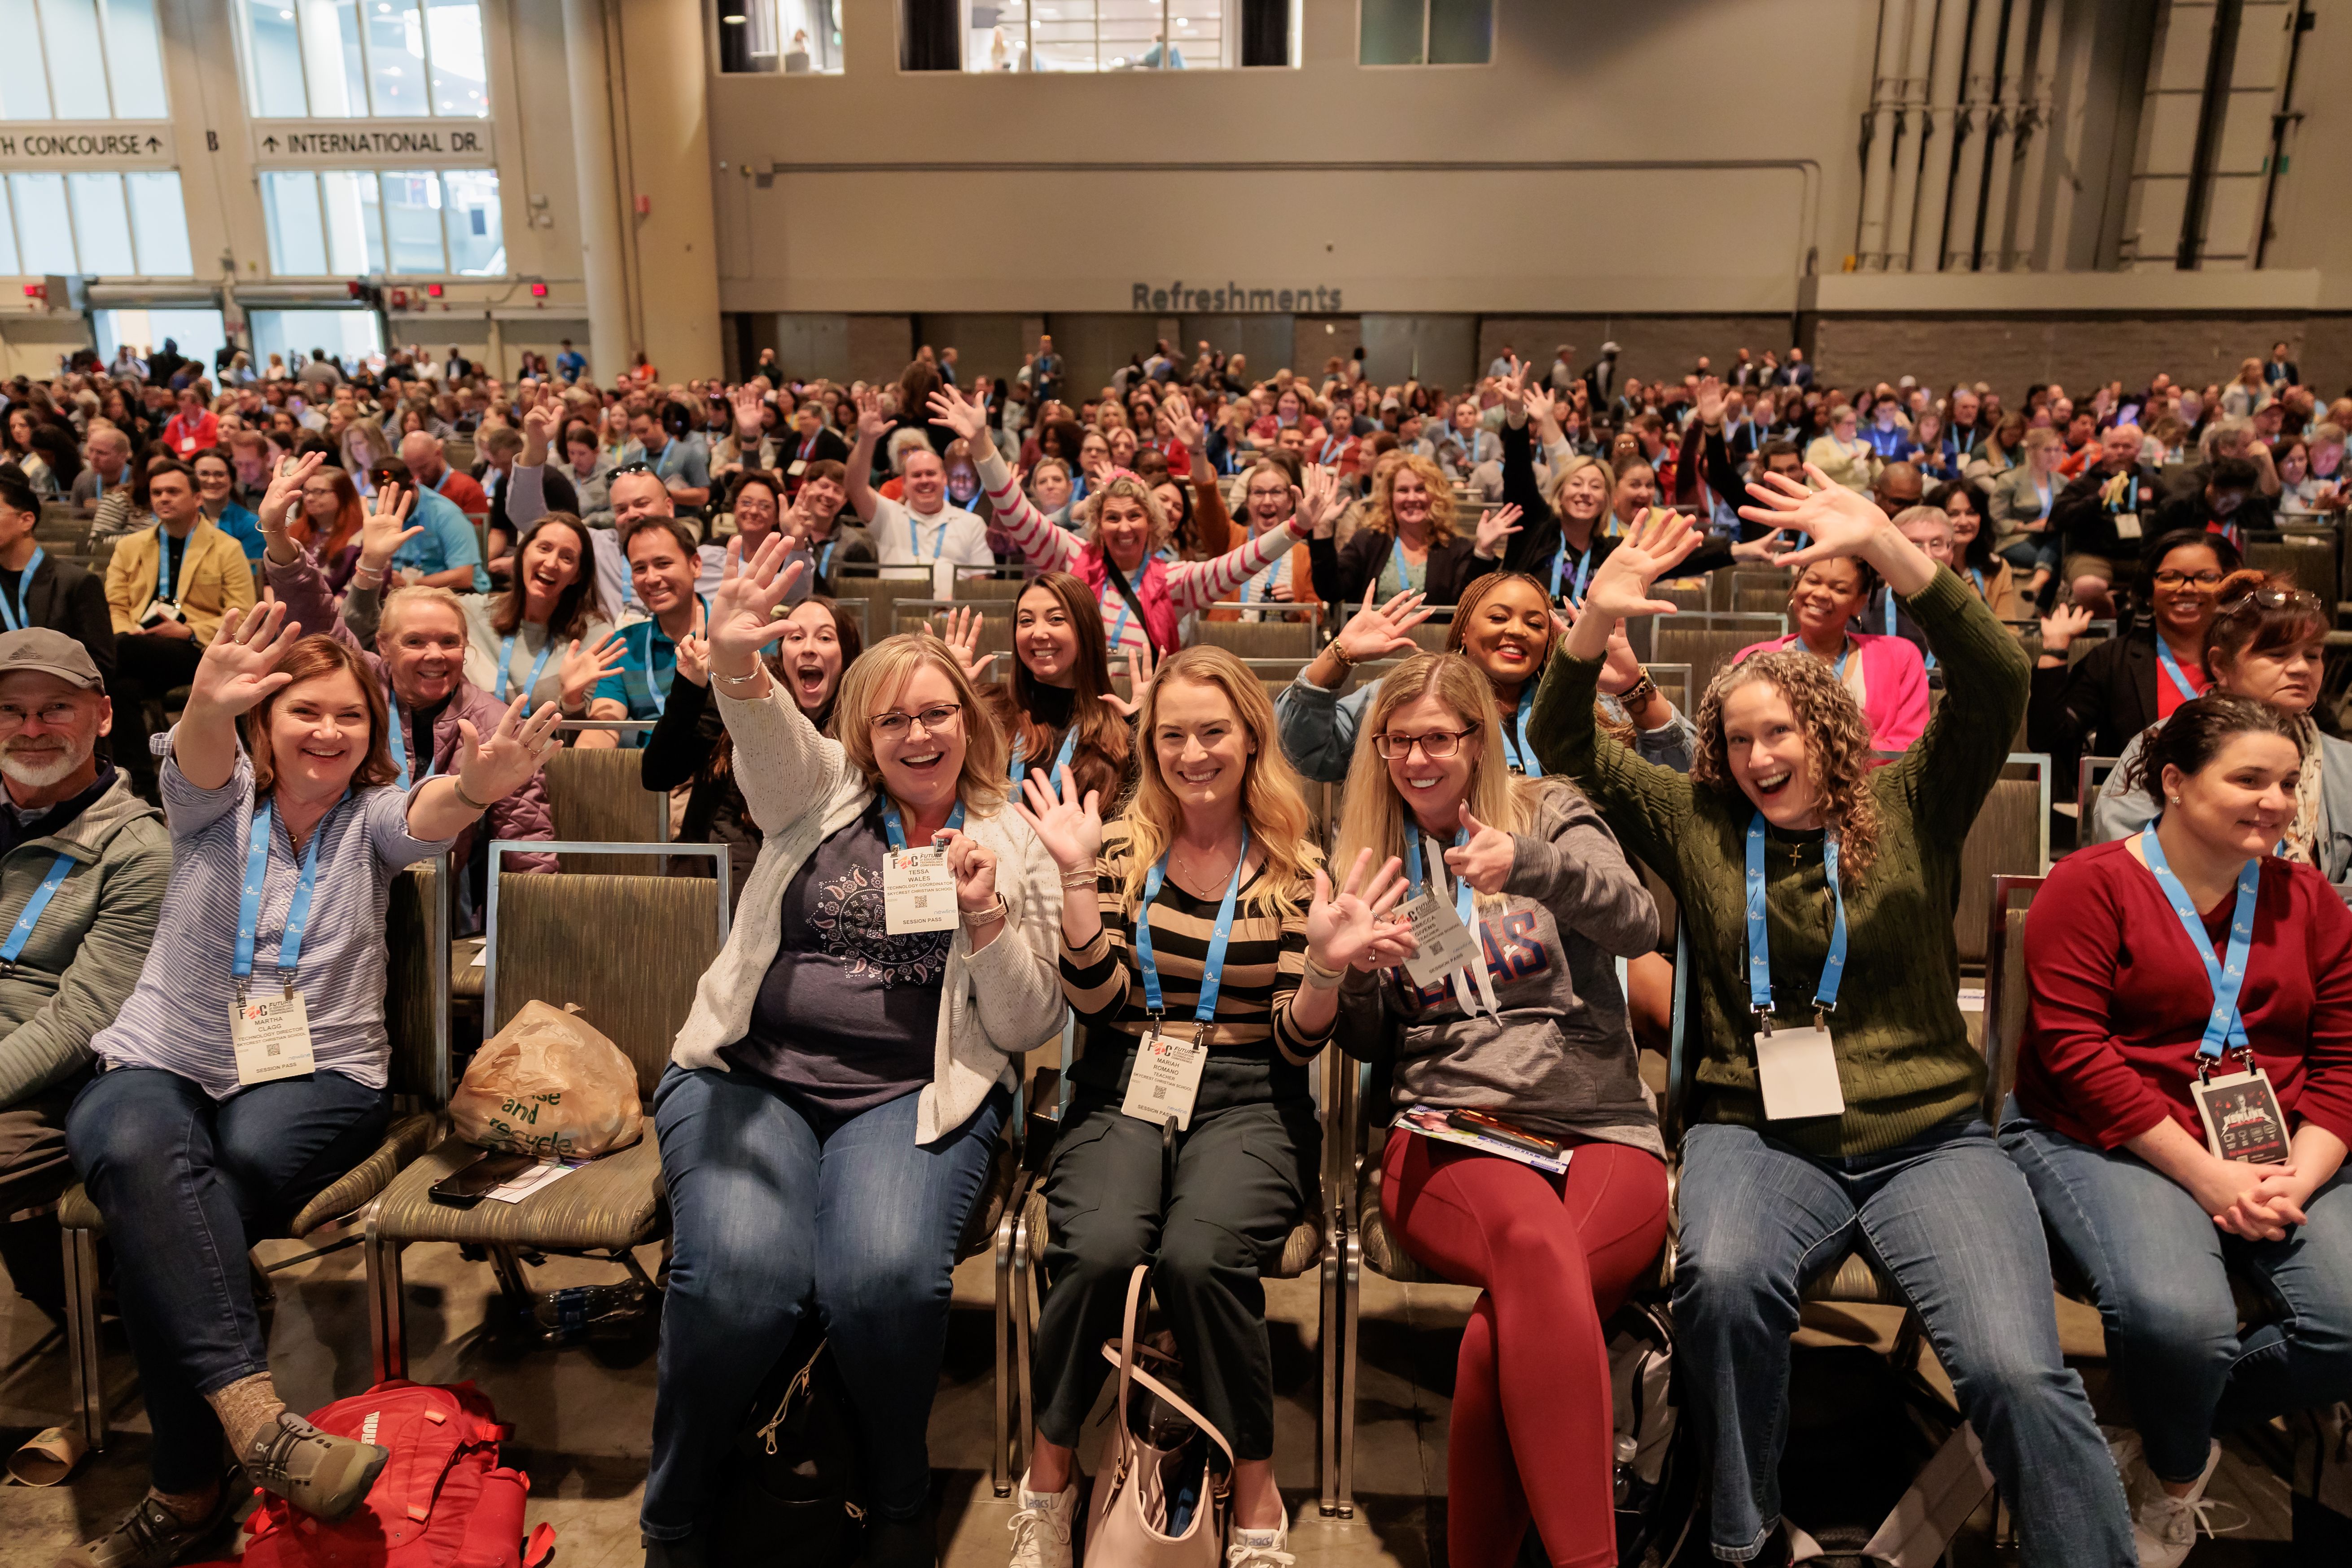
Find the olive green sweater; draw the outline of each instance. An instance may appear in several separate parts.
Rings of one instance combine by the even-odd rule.
[[[1957,1005],[1958,963],[1953,935],[1964,838],[2000,773],[2027,701],[2030,667],[2021,646],[1961,580],[1947,568],[1907,604],[1946,672],[1947,696],[1918,742],[1872,777],[1880,826],[1875,858],[1858,889],[1848,892],[1849,956],[1832,1030],[1846,1109],[1843,1116],[1774,1123],[1772,1135],[1821,1158],[1883,1151],[1977,1107],[1985,1072]],[[1530,734],[1546,771],[1570,774],[1595,802],[1626,848],[1661,874],[1677,900],[1691,954],[1689,1047],[1697,1058],[1696,1086],[1685,1120],[1763,1125],[1746,972],[1745,839],[1754,808],[1734,784],[1710,786],[1640,760],[1595,729],[1591,713],[1601,663],[1570,658],[1563,648],[1545,675],[1531,713]],[[1822,836],[1769,831],[1767,847],[1767,919],[1776,1016],[1793,1026],[1809,1022],[1833,916],[1823,872]]]

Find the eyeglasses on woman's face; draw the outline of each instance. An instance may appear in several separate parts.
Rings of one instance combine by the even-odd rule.
[[[2191,574],[2177,569],[2160,569],[2153,575],[2156,585],[2170,588],[2177,588],[2190,584],[2204,588],[2216,587],[2223,579],[2224,574],[2218,570],[2207,569]]]
[[[1375,752],[1385,762],[1408,755],[1417,744],[1424,756],[1432,760],[1444,760],[1455,754],[1464,738],[1475,732],[1470,728],[1459,731],[1438,731],[1417,734],[1381,733],[1374,737]]]
[[[949,730],[960,721],[961,703],[941,703],[927,707],[911,715],[895,710],[874,716],[868,722],[874,734],[895,741],[908,735],[911,726],[919,724],[927,734],[938,734]]]

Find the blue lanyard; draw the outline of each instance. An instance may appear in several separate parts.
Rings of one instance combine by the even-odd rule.
[[[1073,758],[1077,728],[1073,724],[1062,743],[1054,770],[1048,776],[1049,780],[1057,780],[1062,770],[1068,767]],[[1024,754],[1021,742],[1016,735],[1009,772],[1011,781],[1017,788],[1024,777]]]
[[[1393,568],[1398,581],[1398,591],[1402,593],[1414,591],[1408,574],[1408,564],[1402,545],[1401,539],[1392,536],[1391,549]],[[1425,559],[1424,565],[1424,588],[1426,584],[1427,563]]]
[[[233,967],[240,990],[252,974],[260,904],[270,848],[274,810],[267,801],[257,809],[252,819]],[[316,889],[318,852],[330,819],[342,800],[318,821],[306,847],[300,876],[287,911],[276,965],[289,994]]]
[[[1109,652],[1115,653],[1120,645],[1124,630],[1129,620],[1131,606],[1123,597],[1107,646]]]
[[[7,631],[13,632],[24,629],[30,624],[27,605],[29,587],[35,574],[45,558],[45,551],[38,544],[20,575],[17,592],[12,605],[5,594],[0,594],[0,621],[5,621]]]
[[[38,919],[75,865],[73,856],[59,852],[50,869],[20,912],[5,943],[0,945],[0,970],[12,973]]]
[[[645,663],[642,672],[631,667],[625,668],[625,681],[635,688],[641,674],[648,704],[657,713],[664,711],[676,679],[675,642],[663,632],[657,617],[643,623],[649,628],[646,638]],[[657,667],[656,657],[657,646],[669,646],[673,651],[672,664],[666,676]],[[697,602],[702,605],[706,625],[709,612],[708,602],[698,597]]]
[[[1842,684],[1843,672],[1853,651],[1853,644],[1847,643],[1843,647],[1836,662],[1832,668],[1833,678]]]
[[[157,601],[173,602],[173,582],[174,571],[170,545],[170,535],[160,521],[155,528],[158,545],[157,584],[153,596]],[[184,541],[182,549],[184,567],[185,544]]]
[[[890,847],[897,851],[904,851],[908,847],[904,830],[902,819],[896,805],[885,800],[884,825]],[[965,819],[964,805],[959,800],[941,831],[954,831],[961,828]]]
[[[916,561],[919,564],[924,558],[921,551],[919,527],[912,513],[909,510],[908,518],[911,548]],[[945,534],[952,520],[940,521],[936,531],[931,560],[939,560],[943,550]]]
[[[509,634],[504,638],[499,674],[498,698],[502,702],[510,701],[509,679],[512,658],[517,640],[517,634]],[[555,638],[551,626],[546,644],[531,667],[524,690],[526,699],[535,690],[555,646]]]
[[[839,542],[835,540],[827,542],[817,558],[817,576],[824,579],[829,572],[829,562]]]
[[[1507,730],[1504,738],[1510,764],[1529,778],[1543,776],[1541,768],[1533,752],[1528,734],[1528,723],[1537,683],[1531,679],[1523,688],[1517,708],[1515,719],[1516,745],[1511,730]]]
[[[1766,917],[1765,851],[1767,827],[1760,810],[1752,815],[1746,843],[1746,909],[1748,978],[1752,1011],[1768,1019],[1773,1009]],[[1823,858],[1825,875],[1834,905],[1834,921],[1824,970],[1814,997],[1816,1010],[1828,1013],[1835,1008],[1848,947],[1848,922],[1838,877],[1838,849],[1834,836],[1824,840]]]
[[[2053,498],[2053,487],[2049,484],[2037,482],[2035,488],[2039,498],[2041,510],[2038,516],[2046,518],[2050,513]]]
[[[1578,570],[1570,595],[1570,602],[1580,605],[1589,584],[1594,550],[1589,546],[1580,556]],[[1561,596],[1561,585],[1569,546],[1563,534],[1551,568],[1549,592],[1555,601]]]
[[[1318,459],[1319,464],[1328,465],[1331,463],[1334,448],[1344,450],[1350,437],[1344,436],[1328,436]]]
[[[1969,567],[1969,574],[1977,593],[1981,599],[1986,594],[1986,581],[1984,574],[1980,568]]]
[[[1891,637],[1897,635],[1897,615],[1895,592],[1889,587],[1885,589],[1885,634]],[[1932,670],[1936,666],[1936,657],[1932,651],[1925,652],[1924,668]],[[1978,586],[1980,595],[1982,585],[1979,574]],[[1843,662],[1842,657],[1839,668],[1841,675]]]
[[[2160,667],[2184,701],[2195,700],[2199,694],[2188,679],[2183,669],[2160,635],[2157,640]]]
[[[1211,942],[1204,957],[1195,1022],[1204,1026],[1213,1019],[1221,987],[1221,974],[1234,919],[1239,888],[1249,848],[1249,830],[1244,824],[1241,846],[1215,922]],[[1135,951],[1144,986],[1147,1012],[1155,1024],[1166,1012],[1150,935],[1150,910],[1164,884],[1168,856],[1164,854],[1149,873],[1135,922]]]
[[[2170,868],[2159,841],[2156,824],[2151,823],[2141,834],[2141,847],[2147,864],[2204,964],[2215,998],[2198,1052],[2207,1064],[2222,1057],[2227,1049],[2250,1054],[2250,1045],[2237,1007],[2244,979],[2260,878],[2260,858],[2250,859],[2240,873],[2225,960],[2217,960],[2202,921],[2181,883]]]
[[[399,700],[396,691],[386,686],[389,750],[398,768],[396,786],[404,792],[411,788],[411,765],[404,736]],[[428,732],[425,736],[427,766],[420,783],[434,777],[438,764],[433,755],[433,738]]]
[[[1421,843],[1423,832],[1409,822],[1405,837],[1405,858],[1410,893],[1415,900],[1422,896],[1424,889],[1423,868]],[[1457,913],[1465,927],[1470,924],[1474,903],[1474,890],[1466,880],[1457,878],[1455,881],[1455,905]],[[1467,841],[1466,829],[1457,828],[1454,840],[1454,847],[1460,847]]]

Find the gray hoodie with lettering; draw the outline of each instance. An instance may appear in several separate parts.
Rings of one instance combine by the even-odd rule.
[[[1467,1014],[1449,985],[1423,990],[1401,968],[1370,976],[1351,970],[1342,983],[1339,1037],[1350,1054],[1370,1057],[1392,1049],[1394,1105],[1488,1110],[1541,1135],[1621,1142],[1664,1156],[1654,1099],[1641,1079],[1616,961],[1654,952],[1659,927],[1654,901],[1595,808],[1572,783],[1549,778],[1530,783],[1533,821],[1516,838],[1516,857],[1500,900],[1480,900],[1472,916],[1500,1012]]]

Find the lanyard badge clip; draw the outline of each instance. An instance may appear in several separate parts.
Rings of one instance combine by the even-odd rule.
[[[1759,1005],[1751,1008],[1756,1020],[1758,1033],[1761,1036],[1769,1037],[1772,1032],[1772,1014],[1769,1006]]]

